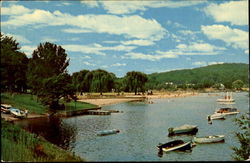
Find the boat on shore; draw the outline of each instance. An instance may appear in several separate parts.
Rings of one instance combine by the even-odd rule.
[[[158,148],[160,153],[164,151],[164,152],[168,152],[177,150],[182,151],[190,150],[192,147],[192,143],[191,141],[185,142],[182,140],[173,140],[175,141],[171,141],[167,143],[163,144],[160,143],[157,147]]]
[[[225,140],[224,138],[226,137],[223,135],[210,135],[212,136],[198,137],[194,137],[192,141],[195,143],[202,144],[213,143],[224,142]]]
[[[217,102],[233,102],[236,100],[233,99],[232,92],[230,94],[232,95],[229,95],[228,91],[225,96],[224,97],[224,98],[217,99]]]
[[[104,136],[118,133],[121,131],[118,129],[110,129],[112,130],[108,130],[98,131],[97,134],[99,136]]]
[[[208,115],[207,118],[209,120],[218,120],[216,119],[221,120],[225,120],[225,115],[220,113],[213,113],[215,114]]]
[[[191,125],[185,124],[183,125],[178,127],[172,128],[174,127],[169,128],[168,131],[169,132],[168,136],[171,136],[181,134],[196,134],[198,130],[198,126],[196,125]]]
[[[10,109],[10,113],[13,115],[15,115],[13,116],[19,118],[23,118],[27,117],[28,113],[28,111],[27,110],[23,111],[22,110],[11,107]]]
[[[1,112],[6,113],[4,114],[9,114],[10,112],[10,108],[13,106],[6,104],[1,104]]]

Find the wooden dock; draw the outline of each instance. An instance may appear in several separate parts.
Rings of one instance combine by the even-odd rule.
[[[111,111],[99,110],[88,110],[88,114],[91,115],[110,115],[111,113]]]

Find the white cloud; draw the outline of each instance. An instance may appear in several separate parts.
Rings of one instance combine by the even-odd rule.
[[[248,49],[244,51],[245,54],[249,54],[249,49]]]
[[[190,51],[188,52],[192,51],[195,52],[193,51],[206,52],[212,52],[212,53],[216,51],[219,51],[224,50],[226,49],[222,47],[218,47],[207,43],[191,43],[190,45],[182,44],[177,45],[177,49],[180,49],[182,51]]]
[[[20,15],[28,13],[29,13],[33,10],[31,10],[21,5],[13,5],[9,7],[1,7],[1,15]]]
[[[248,35],[249,33],[245,31],[237,29],[233,29],[227,26],[221,25],[217,25],[203,26],[202,24],[201,28],[202,32],[210,39],[217,39],[221,40],[225,42],[229,45],[233,46],[235,48],[247,49],[248,47],[249,42]]]
[[[19,43],[31,43],[31,41],[24,37],[25,36],[13,34],[7,33],[5,34],[4,32],[3,34],[9,37],[13,37],[13,39],[14,39]]]
[[[95,64],[85,61],[85,62],[82,63],[89,66],[95,66]]]
[[[122,66],[126,66],[128,64],[124,63],[117,63],[110,65],[113,66],[118,67]]]
[[[199,66],[206,66],[208,64],[204,61],[196,61],[198,62],[193,62],[192,65]]]
[[[58,39],[53,38],[49,37],[43,37],[41,40],[41,42],[49,42],[53,43],[58,42]]]
[[[62,45],[62,47],[68,51],[78,52],[85,53],[100,55],[106,56],[104,55],[107,55],[103,52],[102,51],[112,50],[115,51],[123,51],[128,52],[132,50],[137,47],[131,46],[127,46],[121,45],[109,47],[106,47],[99,44],[92,44],[88,45]]]
[[[108,13],[117,14],[128,14],[133,13],[137,11],[144,11],[148,9],[146,8],[159,8],[163,7],[174,8],[190,6],[195,5],[206,2],[204,1],[172,1],[168,0],[170,1],[100,1],[100,2],[105,10],[107,10]]]
[[[87,1],[84,0],[79,2],[81,2],[81,3],[87,6],[92,8],[100,6],[99,5],[97,1],[93,1],[85,0]]]
[[[127,41],[122,41],[121,43],[125,45],[132,45],[147,46],[152,45],[155,43],[153,41],[147,40],[131,40]]]
[[[76,33],[89,32],[104,33],[120,35],[126,36],[124,37],[141,39],[155,41],[159,40],[163,38],[167,31],[167,30],[160,25],[155,19],[146,19],[142,17],[136,15],[128,16],[102,15],[78,15],[76,16],[65,13],[61,13],[61,12],[57,10],[53,12],[37,9],[30,13],[26,13],[22,15],[14,15],[7,21],[1,23],[2,26],[17,27],[29,25],[33,25],[35,26],[40,25],[57,26],[61,26],[66,25],[74,28],[64,29],[64,32]]]
[[[223,62],[208,62],[208,65],[221,64],[225,63]]]
[[[136,53],[132,52],[130,53],[126,53],[123,58],[136,59],[140,59],[144,60],[155,61],[160,60],[166,58],[176,58],[179,56],[172,54],[166,54],[154,55],[150,54]]]
[[[22,46],[20,50],[18,50],[25,53],[27,57],[31,57],[33,52],[37,47],[35,46],[29,46],[25,45],[27,46]]]
[[[248,0],[244,0],[240,1],[232,1],[220,4],[211,4],[207,7],[204,10],[207,15],[212,16],[215,20],[217,22],[229,22],[233,25],[248,25]]]

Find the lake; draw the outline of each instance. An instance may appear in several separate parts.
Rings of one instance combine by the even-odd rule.
[[[235,100],[235,107],[239,109],[241,113],[236,115],[230,115],[226,116],[226,120],[213,120],[213,124],[208,124],[207,115],[212,114],[219,105],[216,101],[217,98],[223,97],[224,93],[202,93],[197,96],[176,98],[160,99],[153,99],[154,104],[147,104],[143,102],[130,102],[112,105],[103,107],[104,110],[118,110],[123,112],[103,116],[93,115],[88,115],[65,118],[45,118],[30,120],[24,120],[15,123],[27,129],[44,137],[51,142],[84,158],[89,161],[232,161],[232,155],[234,151],[230,148],[234,146],[240,147],[234,133],[240,129],[232,120],[249,111],[249,97],[247,92],[241,92],[237,93],[233,92],[233,97]],[[175,152],[163,153],[163,155],[158,155],[158,149],[155,147],[160,143],[165,143],[172,140],[181,139],[186,141],[191,140],[193,136],[187,135],[168,137],[168,128],[182,125],[185,124],[198,125],[198,131],[196,136],[202,136],[218,134],[225,134],[225,142],[212,144],[198,144],[192,148],[192,152]],[[105,136],[97,136],[98,131],[107,129],[119,129],[121,133]]]

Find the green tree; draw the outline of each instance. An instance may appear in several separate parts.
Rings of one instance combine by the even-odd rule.
[[[244,84],[242,80],[237,80],[232,83],[232,87],[237,90],[241,90]]]
[[[27,56],[23,53],[18,50],[20,50],[19,43],[15,42],[17,41],[11,37],[5,36],[1,34],[1,56],[0,54],[1,60],[1,65],[0,69],[1,73],[1,90],[3,91],[7,89],[8,90],[12,92],[14,91],[21,92],[26,90],[26,75],[28,60]]]
[[[240,144],[240,148],[234,147],[231,148],[235,151],[234,152],[233,158],[240,161],[248,159],[250,156],[250,119],[248,114],[248,116],[244,115],[241,115],[241,117],[235,119],[235,123],[240,127],[241,131],[235,133],[238,140]]]
[[[141,72],[131,71],[132,72],[127,72],[126,76],[125,77],[125,81],[126,85],[129,90],[130,91],[131,91],[135,92],[135,96],[136,95],[138,91],[144,92],[145,90],[145,84],[148,80],[147,75]]]
[[[72,74],[72,81],[74,86],[78,93],[79,91],[82,96],[82,92],[87,92],[89,91],[88,82],[89,81],[85,80],[85,76],[91,71],[88,70],[81,70],[80,72],[76,72]]]
[[[28,76],[29,84],[32,89],[32,93],[37,95],[43,104],[49,105],[49,108],[54,109],[60,108],[59,103],[59,99],[62,97],[66,98],[69,96],[73,97],[74,91],[72,91],[73,85],[71,84],[71,80],[67,73],[66,67],[69,65],[69,59],[67,59],[67,55],[62,47],[48,42],[44,43],[45,44],[40,44],[37,48],[33,53],[28,66]]]
[[[100,92],[100,94],[101,96],[103,92],[107,91],[111,91],[112,87],[113,89],[114,83],[115,75],[112,73],[107,72],[107,71],[101,69],[97,69],[97,70],[92,71],[93,76],[91,84],[91,90],[96,92]]]

